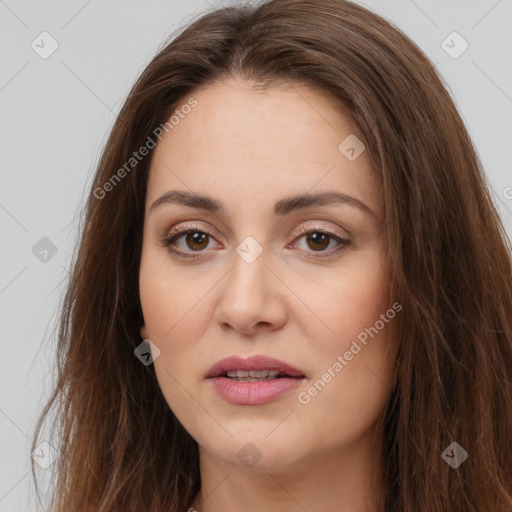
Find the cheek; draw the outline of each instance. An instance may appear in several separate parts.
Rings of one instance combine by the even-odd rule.
[[[379,417],[391,392],[395,370],[394,359],[390,353],[389,324],[372,337],[368,336],[365,346],[356,337],[342,337],[332,346],[330,351],[319,356],[315,365],[318,370],[298,396],[297,417],[299,422],[309,426],[310,435],[306,436],[304,444],[309,450],[326,449],[337,443],[350,444],[362,436]],[[354,324],[351,328],[353,333],[360,330],[361,318],[357,326],[354,318]],[[321,431],[323,436],[314,435]]]
[[[309,287],[305,297],[306,301],[323,325],[322,332],[318,331],[316,336],[311,332],[311,336],[318,350],[327,355],[335,353],[342,353],[350,347],[352,340],[356,339],[358,335],[375,324],[379,319],[391,306],[391,300],[382,250],[373,249],[352,254],[350,260],[337,272],[328,276],[314,287]],[[315,324],[317,328],[319,324],[317,320]],[[309,327],[314,327],[312,322]]]
[[[202,338],[202,334],[210,321],[212,313],[206,296],[215,282],[209,283],[206,278],[178,271],[175,266],[171,265],[165,252],[148,249],[142,253],[139,277],[140,300],[144,316],[144,336],[150,339],[160,350],[160,354],[154,361],[155,370],[160,387],[165,398],[171,408],[176,411],[191,411],[190,400],[190,393],[195,394],[194,386],[196,383],[192,377],[197,371],[197,341]]]
[[[177,270],[176,266],[171,264],[169,256],[163,251],[156,251],[149,248],[143,251],[140,268],[139,285],[140,298],[147,334],[158,346],[167,344],[171,341],[178,344],[178,349],[182,345],[186,346],[190,345],[184,337],[185,333],[189,339],[193,338],[192,334],[202,326],[198,320],[208,318],[205,310],[207,303],[205,299],[214,282],[205,275]]]
[[[325,293],[308,297],[321,305],[318,310],[323,321],[330,329],[329,337],[312,337],[311,353],[315,355],[315,374],[301,398],[301,403],[327,422],[332,430],[340,433],[346,432],[360,433],[378,416],[391,390],[394,373],[392,326],[399,314],[392,307],[382,253],[370,252],[360,256],[354,264],[335,280],[335,287],[331,279],[329,286],[324,288]]]
[[[141,304],[144,315],[144,336],[150,339],[159,348],[160,353],[153,363],[159,387],[166,402],[181,423],[186,425],[195,424],[194,419],[201,415],[201,411],[195,410],[193,397],[197,394],[190,376],[194,369],[197,358],[194,351],[194,341],[200,337],[198,323],[191,320],[201,317],[202,303],[195,300],[194,293],[184,293],[188,288],[182,278],[169,272],[166,266],[149,257],[142,260],[139,283]]]

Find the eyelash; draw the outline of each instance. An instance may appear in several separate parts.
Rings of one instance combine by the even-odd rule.
[[[195,259],[203,256],[204,250],[200,251],[183,251],[174,249],[172,245],[175,241],[185,235],[192,233],[198,233],[206,235],[211,238],[215,238],[211,234],[197,227],[190,226],[185,228],[171,232],[171,236],[166,236],[162,241],[163,245],[174,255],[180,258],[187,259]],[[326,255],[312,255],[307,257],[315,259],[327,258],[338,254],[347,249],[351,242],[349,240],[343,239],[331,232],[321,228],[312,228],[308,229],[302,229],[297,240],[298,240],[309,234],[320,233],[328,236],[339,244],[340,244],[337,248],[326,251],[319,251],[319,253],[329,253]]]

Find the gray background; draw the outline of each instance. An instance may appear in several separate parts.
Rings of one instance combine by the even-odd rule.
[[[2,239],[2,263],[0,267],[0,306],[2,326],[0,408],[0,512],[25,512],[37,510],[29,466],[30,459],[29,444],[37,415],[51,388],[54,351],[51,336],[77,233],[77,214],[82,206],[99,153],[122,102],[134,81],[167,36],[198,13],[215,6],[231,5],[236,2],[207,0],[101,1],[34,1],[0,0],[0,132],[2,143],[1,161],[0,220]],[[361,4],[391,20],[423,49],[445,78],[486,170],[490,185],[508,233],[512,233],[512,178],[510,154],[512,136],[511,0],[393,0],[383,1],[371,0]],[[441,44],[453,31],[458,31],[470,46],[457,58],[451,58]],[[45,30],[58,42],[58,49],[45,60],[30,46],[34,40],[41,52],[50,50],[50,40],[38,37]],[[58,252],[44,253],[46,241],[40,242],[43,237],[50,239]],[[461,41],[449,40],[453,53],[461,49]]]

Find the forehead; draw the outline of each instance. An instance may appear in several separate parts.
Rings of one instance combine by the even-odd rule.
[[[254,198],[274,200],[286,195],[335,189],[363,198],[376,205],[378,192],[376,182],[365,151],[351,162],[340,149],[340,144],[355,137],[362,142],[362,137],[342,103],[325,92],[297,83],[288,83],[258,89],[253,82],[230,79],[198,89],[182,100],[177,109],[192,98],[198,103],[186,114],[179,115],[179,120],[157,145],[150,170],[147,203],[169,189],[191,190],[220,195],[254,207]]]

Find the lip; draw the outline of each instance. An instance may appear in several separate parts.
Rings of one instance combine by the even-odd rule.
[[[237,370],[256,371],[269,370],[278,371],[286,374],[292,377],[303,377],[304,373],[300,370],[284,362],[268,356],[260,355],[256,355],[246,358],[235,356],[228,357],[219,361],[210,368],[206,377],[210,378],[222,376],[226,371]]]
[[[211,367],[206,376],[216,392],[226,401],[239,405],[259,405],[270,402],[282,394],[299,386],[306,377],[302,371],[284,362],[268,356],[257,355],[246,358],[238,356],[233,356],[221,360]],[[274,370],[289,376],[285,377],[255,382],[236,381],[228,378],[223,374],[228,371],[236,369],[250,371]]]

